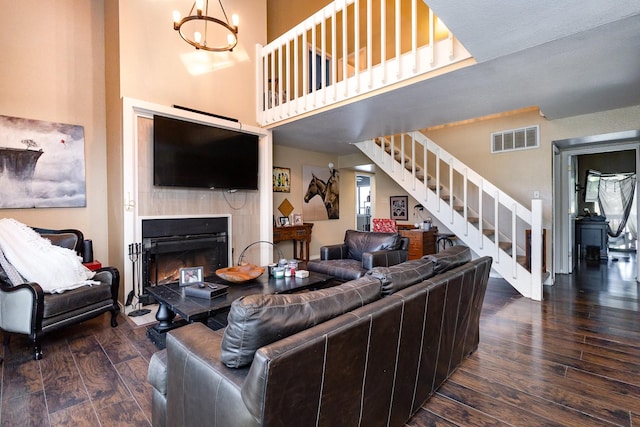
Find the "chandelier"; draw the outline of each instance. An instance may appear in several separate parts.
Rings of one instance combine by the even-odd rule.
[[[224,19],[224,20],[209,16],[209,0],[196,0],[191,8],[188,16],[182,18],[178,11],[173,11],[173,27],[186,42],[198,49],[215,52],[232,51],[239,41],[237,37],[239,20],[236,14],[232,15],[232,24],[230,24],[223,6],[221,0],[218,0]]]

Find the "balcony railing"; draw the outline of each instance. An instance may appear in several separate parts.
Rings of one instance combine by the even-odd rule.
[[[260,124],[266,126],[364,95],[420,76],[427,78],[432,71],[460,64],[472,57],[422,0],[339,0],[330,4],[264,47],[257,45],[257,116]]]

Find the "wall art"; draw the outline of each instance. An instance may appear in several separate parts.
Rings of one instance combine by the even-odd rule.
[[[0,208],[33,208],[82,207],[86,206],[85,158],[84,151],[84,130],[82,126],[5,116],[0,115]]]
[[[316,220],[339,219],[339,171],[333,167],[333,164],[329,164],[328,167],[303,166],[303,173],[302,177],[303,183],[304,199],[303,210],[302,214],[305,220],[312,221]]]
[[[408,220],[408,196],[390,196],[390,218],[395,220],[404,221]]]
[[[290,172],[290,168],[273,167],[273,192],[283,192],[290,193],[290,179],[291,181]]]

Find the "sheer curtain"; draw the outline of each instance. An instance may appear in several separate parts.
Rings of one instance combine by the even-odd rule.
[[[636,174],[613,174],[611,175],[602,175],[600,182],[598,201],[600,212],[609,220],[608,233],[610,237],[618,237],[627,225],[634,239],[637,239],[637,222],[635,194],[636,180]]]

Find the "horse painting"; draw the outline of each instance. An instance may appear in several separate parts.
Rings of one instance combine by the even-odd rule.
[[[339,219],[339,181],[338,172],[336,169],[332,169],[330,178],[327,181],[326,185],[326,189],[324,198],[324,202],[327,213],[329,219]]]
[[[326,182],[321,179],[314,173],[311,174],[311,179],[304,197],[305,203],[309,204],[312,198],[317,196],[321,199],[326,211],[327,217],[329,219],[339,219],[339,172],[335,169],[331,168],[329,177]],[[305,217],[306,219],[309,215],[305,213]]]
[[[320,179],[314,174],[312,172],[312,178],[310,182],[306,193],[304,197],[305,203],[309,203],[310,199],[316,196],[320,196],[321,199],[324,200],[326,188],[326,183]]]

